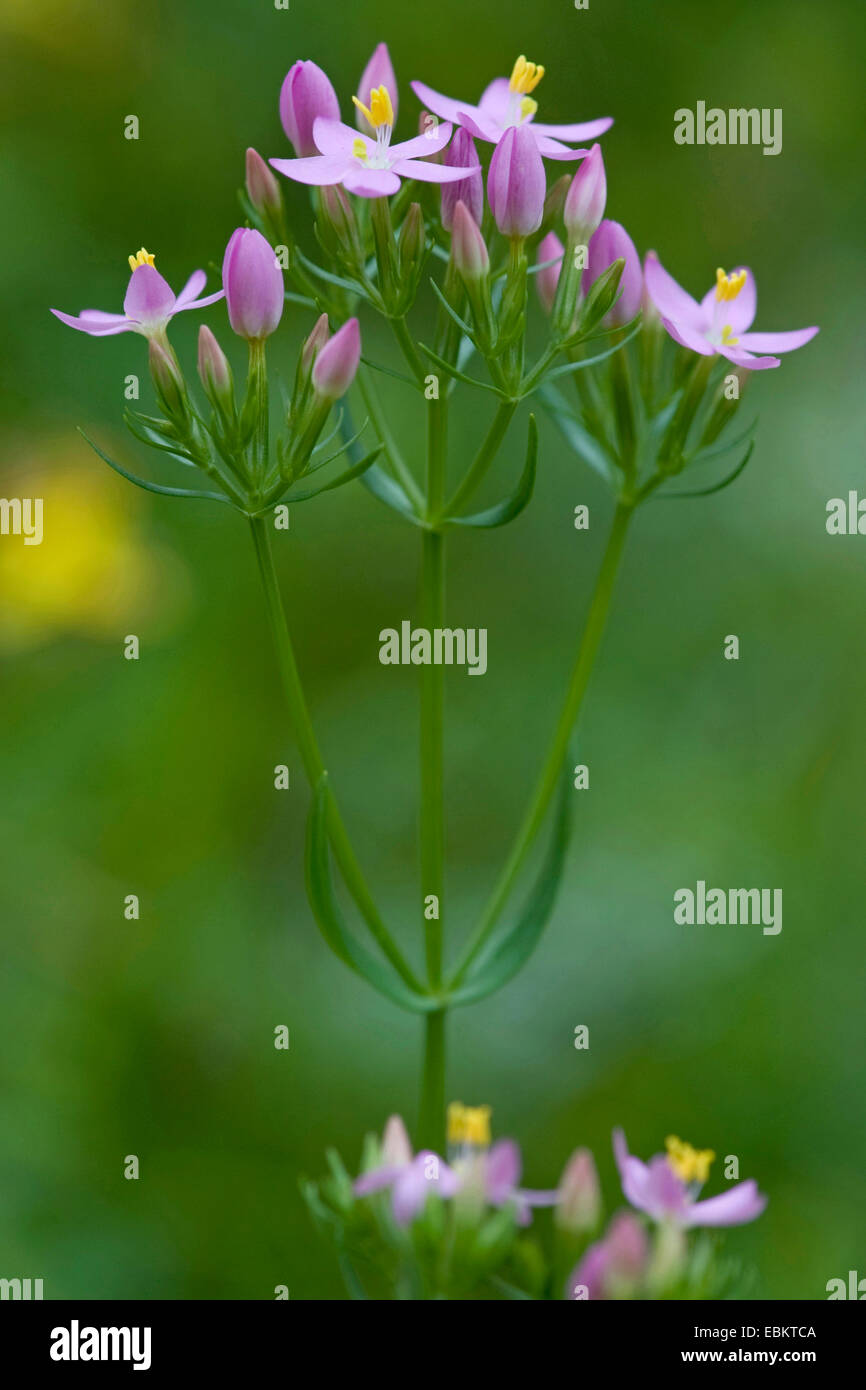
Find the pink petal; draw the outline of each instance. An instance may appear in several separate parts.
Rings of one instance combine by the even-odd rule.
[[[748,330],[753,322],[756,314],[756,284],[753,273],[747,267],[738,267],[730,273],[737,274],[746,269],[747,277],[742,289],[733,301],[720,301],[716,299],[716,286],[712,287],[702,300],[702,306],[709,317],[709,321],[721,326],[730,325],[734,333],[738,335]]]
[[[562,141],[578,141],[591,140],[604,133],[614,124],[614,118],[598,118],[591,121],[573,124],[546,124],[533,121],[533,128],[539,134],[549,136]]]
[[[290,178],[306,185],[323,186],[340,183],[351,164],[346,158],[335,155],[323,155],[293,159],[273,159],[269,162],[273,168]]]
[[[51,308],[52,313],[63,323],[79,331],[85,332],[92,336],[108,336],[127,331],[134,331],[136,327],[125,316],[102,314],[102,311],[90,310],[83,311],[78,317]]]
[[[206,284],[206,273],[199,269],[194,271],[175,299],[175,311],[196,299]]]
[[[739,343],[743,347],[754,352],[782,353],[794,350],[806,344],[819,332],[818,326],[804,329],[778,332],[750,332],[740,335]]]
[[[387,1121],[383,1135],[382,1148],[383,1159],[386,1164],[401,1166],[408,1165],[412,1160],[412,1147],[405,1124],[399,1115],[391,1115]]]
[[[412,81],[410,85],[423,106],[442,119],[454,123],[458,122],[458,114],[461,108],[470,110],[477,109],[439,93],[422,82]]]
[[[494,1144],[485,1158],[484,1173],[486,1194],[489,1201],[494,1205],[501,1205],[511,1196],[519,1181],[522,1165],[519,1146],[512,1140],[504,1139]]]
[[[358,1177],[353,1184],[353,1190],[356,1196],[363,1197],[391,1186],[405,1169],[405,1165],[385,1164]]]
[[[318,116],[314,123],[313,132],[316,145],[322,155],[337,155],[349,158],[353,157],[356,142],[360,139],[366,147],[368,158],[376,152],[376,142],[341,121]]]
[[[476,108],[461,108],[458,112],[458,119],[461,126],[467,130],[476,138],[489,143],[497,144],[507,129],[513,128],[504,126]]]
[[[497,124],[503,127],[511,123],[512,105],[509,79],[505,77],[500,77],[493,80],[484,91],[478,103],[478,111]]]
[[[454,167],[433,163],[428,163],[419,159],[401,159],[391,166],[393,171],[403,177],[434,183],[457,182],[476,172],[469,168]]]
[[[770,369],[779,367],[782,363],[779,358],[771,356],[756,356],[749,352],[740,350],[739,346],[733,347],[723,345],[718,348],[719,353],[734,364],[751,370]]]
[[[398,191],[400,186],[400,179],[396,173],[389,169],[369,169],[357,163],[346,172],[342,180],[343,185],[347,191],[363,197],[377,197],[388,196]]]
[[[129,318],[138,324],[148,324],[170,317],[175,305],[175,296],[169,285],[154,267],[146,264],[136,268],[132,273],[124,301],[124,311]]]
[[[713,317],[683,289],[664,268],[655,252],[650,252],[646,256],[644,274],[647,293],[664,319],[689,325],[699,332],[706,331]]]
[[[183,304],[177,303],[174,310],[175,313],[191,309],[197,309],[205,307],[217,302],[225,297],[225,290],[220,290],[209,295]]]
[[[677,324],[662,316],[662,324],[671,337],[682,346],[705,356],[712,356],[718,350],[710,344],[701,332],[681,322]]]
[[[535,136],[538,149],[544,157],[559,161],[577,160],[589,155],[589,150],[584,148],[574,149],[562,144],[557,140],[539,134],[536,126],[532,124],[530,128]]]
[[[721,1195],[693,1204],[690,1209],[689,1224],[695,1226],[724,1226],[742,1224],[755,1220],[764,1210],[768,1199],[759,1190],[755,1181],[751,1179],[740,1183]]]
[[[453,127],[450,123],[444,123],[431,126],[429,131],[406,141],[390,146],[389,152],[391,156],[400,159],[417,158],[438,153],[447,146],[452,133]]]

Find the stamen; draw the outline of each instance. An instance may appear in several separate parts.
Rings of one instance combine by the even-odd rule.
[[[532,92],[541,81],[545,73],[545,67],[528,61],[523,54],[515,62],[509,82],[509,87],[512,93],[518,93],[524,95]]]
[[[522,99],[520,106],[521,119],[530,119],[536,114],[538,107],[538,103],[532,98],[527,96]]]
[[[716,274],[716,298],[718,302],[735,300],[747,281],[747,273],[745,269],[736,274],[732,272],[727,276],[722,268],[718,268]]]
[[[488,1148],[491,1141],[490,1123],[491,1107],[487,1106],[475,1107],[467,1107],[459,1102],[454,1102],[449,1105],[447,1115],[447,1135],[449,1146],[469,1145],[475,1148]]]
[[[357,96],[353,96],[352,100],[365,117],[371,126],[377,130],[381,127],[392,127],[394,123],[394,116],[393,105],[387,88],[384,84],[377,88],[371,89],[369,107],[364,106]]]
[[[133,271],[142,266],[147,265],[154,268],[155,258],[154,253],[150,253],[143,247],[135,254],[128,257],[130,268]]]
[[[723,345],[731,347],[736,346],[739,342],[739,337],[732,336],[733,332],[731,325],[725,325],[723,328],[721,341]]]
[[[675,1136],[669,1136],[666,1141],[668,1163],[678,1177],[685,1182],[695,1182],[702,1184],[707,1180],[710,1166],[715,1157],[714,1150],[699,1151]]]
[[[367,146],[362,138],[358,137],[354,141],[352,151],[353,157],[365,162],[367,161]]]

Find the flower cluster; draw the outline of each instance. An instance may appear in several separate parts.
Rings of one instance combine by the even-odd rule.
[[[522,1187],[520,1147],[510,1138],[491,1142],[490,1107],[468,1107],[456,1102],[448,1108],[448,1158],[426,1149],[415,1154],[403,1119],[392,1115],[380,1140],[367,1138],[360,1176],[351,1181],[338,1157],[330,1154],[331,1178],[302,1188],[312,1214],[337,1243],[352,1281],[404,1285],[416,1297],[517,1297],[539,1299],[600,1300],[709,1297],[731,1279],[731,1270],[703,1240],[689,1243],[689,1231],[748,1223],[762,1214],[767,1202],[752,1180],[737,1183],[713,1198],[698,1200],[714,1156],[669,1136],[665,1151],[646,1164],[629,1154],[622,1131],[614,1132],[614,1151],[627,1208],[616,1211],[600,1236],[605,1209],[596,1165],[591,1151],[579,1147],[566,1162],[556,1188],[543,1192]],[[549,1208],[550,1220],[533,1223],[534,1212]]]

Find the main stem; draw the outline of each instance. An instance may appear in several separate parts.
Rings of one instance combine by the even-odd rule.
[[[274,565],[266,519],[261,515],[250,518],[252,534],[265,594],[268,615],[284,690],[307,777],[314,792],[326,770],[316,738],[298,670]],[[379,914],[353,850],[332,789],[328,798],[328,829],[333,850],[347,886],[382,951],[406,984],[419,992],[424,988],[391,937]]]
[[[572,730],[580,710],[605,628],[628,527],[634,508],[633,501],[620,501],[617,507],[583,634],[558,722],[528,808],[509,857],[478,926],[463,951],[450,984],[451,989],[461,982],[495,926],[541,825],[554,792],[562,775]]]
[[[424,912],[425,950],[429,990],[436,992],[442,985],[444,882],[444,787],[443,764],[444,711],[444,666],[431,663],[420,668],[420,846],[421,898]],[[444,1144],[445,1096],[445,1033],[446,1013],[445,1009],[425,1016],[425,1041],[419,1127],[421,1145],[441,1152]],[[430,633],[444,626],[445,586],[444,536],[441,531],[432,529],[423,531],[420,588],[420,625]],[[431,519],[439,516],[444,494],[447,420],[445,399],[429,403],[427,463],[427,516]]]

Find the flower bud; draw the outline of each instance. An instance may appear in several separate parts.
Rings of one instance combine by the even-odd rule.
[[[354,380],[360,362],[361,348],[360,326],[357,318],[352,318],[338,330],[318,352],[312,370],[313,385],[317,393],[326,399],[337,400],[346,393]]]
[[[199,330],[197,363],[199,376],[206,394],[210,400],[228,412],[232,409],[234,402],[233,376],[229,362],[209,327],[201,325]]]
[[[551,232],[540,242],[537,253],[537,264],[542,265],[553,260],[556,264],[547,265],[535,275],[536,288],[544,313],[551,314],[562,267],[564,248],[555,232]]]
[[[284,304],[284,284],[282,271],[267,240],[256,229],[238,228],[232,236],[226,248],[223,265],[223,283],[230,322],[234,332],[250,341],[260,341],[271,335],[280,323]]]
[[[629,1212],[622,1212],[613,1218],[604,1237],[590,1247],[566,1282],[566,1298],[573,1299],[578,1297],[578,1289],[584,1288],[589,1301],[632,1297],[644,1275],[648,1257],[648,1243],[644,1229],[639,1220]]]
[[[333,87],[325,73],[312,61],[298,61],[290,69],[282,85],[279,104],[281,123],[298,157],[318,156],[319,152],[313,138],[313,125],[318,116],[339,121],[340,114],[339,103]]]
[[[456,132],[445,152],[444,163],[451,167],[471,167],[478,172],[456,182],[444,183],[441,187],[441,220],[444,227],[449,230],[453,227],[454,212],[458,202],[462,201],[475,222],[480,225],[483,214],[483,182],[479,158],[474,141],[468,131],[461,126]]]
[[[408,210],[400,230],[398,241],[400,273],[406,283],[407,290],[410,300],[417,286],[426,253],[426,236],[423,216],[420,204],[412,203]]]
[[[183,417],[187,414],[185,382],[173,352],[167,344],[158,337],[150,337],[148,343],[149,365],[152,379],[160,401],[169,415]]]
[[[603,220],[591,239],[588,249],[588,262],[583,274],[583,292],[587,295],[594,282],[618,259],[623,259],[625,263],[619,287],[621,292],[620,297],[604,317],[603,322],[608,326],[620,326],[631,321],[640,311],[643,288],[643,275],[640,260],[633,242],[620,223],[610,220]]]
[[[491,160],[487,183],[488,199],[499,231],[504,235],[512,238],[529,236],[541,227],[546,193],[546,178],[542,159],[533,134],[526,125],[509,127],[496,146]]]
[[[387,44],[381,42],[375,49],[362,75],[357,92],[358,101],[368,107],[372,91],[383,86],[387,89],[393,110],[395,125],[398,112],[398,96],[396,79]],[[377,132],[356,105],[355,110],[356,126],[366,135],[376,138]]]
[[[603,219],[606,202],[606,174],[600,145],[596,143],[580,164],[572,180],[563,209],[563,219],[570,241],[576,244],[587,244]]]
[[[246,189],[250,202],[257,213],[262,217],[277,221],[282,213],[282,195],[276,179],[260,155],[252,148],[248,148],[246,154]]]
[[[303,344],[301,356],[302,368],[309,373],[318,354],[329,340],[330,335],[328,315],[323,312],[317,321],[312,331]]]
[[[399,1166],[409,1165],[413,1157],[411,1143],[404,1123],[400,1115],[391,1115],[387,1121],[382,1140],[381,1162],[386,1165]]]
[[[340,185],[327,185],[319,189],[320,217],[317,222],[317,235],[327,253],[356,267],[364,261],[363,247],[354,211],[346,194]]]
[[[597,1225],[601,1214],[601,1194],[598,1176],[592,1153],[587,1148],[577,1150],[569,1159],[560,1181],[555,1219],[558,1226],[563,1230],[574,1233],[584,1233],[592,1231]]]
[[[489,257],[486,245],[479,227],[464,203],[459,200],[455,207],[453,219],[451,252],[454,263],[459,273],[466,282],[475,282],[487,276],[489,269]]]

